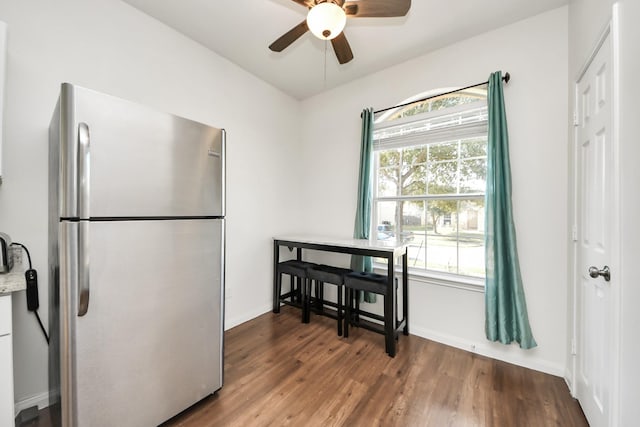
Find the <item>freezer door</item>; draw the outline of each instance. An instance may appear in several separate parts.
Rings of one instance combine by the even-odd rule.
[[[223,347],[224,220],[202,220],[93,222],[88,226],[90,258],[76,249],[61,248],[61,254],[77,254],[80,263],[88,262],[90,295],[85,315],[79,316],[79,274],[61,275],[60,286],[62,319],[61,328],[62,426],[156,426],[222,387]],[[61,241],[73,242],[78,236],[78,224],[62,222]],[[78,270],[73,260],[64,258],[62,272]]]
[[[69,84],[62,84],[59,114],[60,151],[61,217],[129,217],[224,216],[225,138],[224,130],[161,112],[127,101]]]

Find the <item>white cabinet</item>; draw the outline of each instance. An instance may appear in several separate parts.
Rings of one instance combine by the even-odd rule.
[[[13,365],[12,342],[11,330],[12,326],[12,318],[11,293],[0,294],[0,426],[10,426],[14,425],[14,400],[13,377]]]

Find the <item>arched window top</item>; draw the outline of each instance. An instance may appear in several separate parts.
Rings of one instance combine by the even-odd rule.
[[[420,114],[438,111],[463,105],[467,105],[486,101],[487,93],[487,84],[454,92],[456,88],[442,88],[420,93],[405,100],[399,103],[401,105],[408,104],[385,112],[376,119],[374,123],[380,123],[392,121]]]

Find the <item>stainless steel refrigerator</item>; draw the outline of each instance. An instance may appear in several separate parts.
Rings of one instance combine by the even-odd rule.
[[[51,342],[49,357],[50,392],[53,424],[66,427],[131,426],[153,426],[161,423],[223,387],[223,321],[225,246],[225,131],[199,123],[156,111],[134,103],[64,83],[49,130],[49,210],[50,320]]]

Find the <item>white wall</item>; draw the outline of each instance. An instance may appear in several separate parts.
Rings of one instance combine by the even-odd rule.
[[[296,173],[299,128],[297,119],[299,103],[239,68],[122,2],[109,0],[56,0],[25,0],[0,3],[0,19],[8,24],[8,69],[4,143],[4,182],[0,187],[0,229],[29,247],[39,276],[41,315],[46,325],[48,296],[47,281],[47,128],[57,99],[60,83],[66,81],[149,105],[157,109],[228,129],[227,286],[231,297],[227,300],[226,321],[227,328],[267,311],[271,305],[271,237],[296,223],[294,199],[288,195],[298,193],[299,185],[289,178]],[[14,320],[15,395],[19,409],[41,402],[47,390],[47,350],[33,314],[27,313],[24,291],[14,295]]]
[[[539,345],[535,350],[523,351],[517,347],[491,343],[484,338],[484,293],[410,281],[410,325],[412,333],[470,350],[473,346],[477,352],[562,376],[565,368],[567,268],[567,109],[568,77],[567,70],[567,8],[563,7],[464,41],[404,63],[303,101],[303,125],[304,163],[309,165],[304,187],[307,227],[311,232],[350,235],[353,229],[360,143],[360,111],[365,107],[381,108],[394,105],[420,92],[445,87],[459,87],[486,80],[491,72],[501,70],[511,72],[512,80],[504,88],[510,136],[511,163],[513,178],[513,202],[523,279],[533,333]],[[332,259],[347,264],[346,259]]]
[[[614,425],[625,426],[637,425],[640,418],[640,407],[637,402],[640,397],[640,370],[637,365],[640,358],[640,343],[636,326],[640,323],[640,312],[637,307],[640,296],[640,290],[637,279],[637,264],[640,257],[640,224],[638,220],[640,209],[640,194],[637,189],[640,178],[638,163],[640,156],[638,106],[640,95],[640,58],[638,44],[640,37],[640,3],[636,0],[619,0],[620,27],[619,140],[621,214],[619,218],[621,237],[621,258],[617,270],[611,271],[618,279],[615,283],[614,295],[618,291],[621,304],[619,316],[621,324],[620,332],[619,387],[613,390],[614,396],[613,406]],[[600,34],[611,18],[614,0],[572,0],[569,7],[569,44],[570,48],[569,77],[571,83],[575,82],[579,71],[589,56]]]

